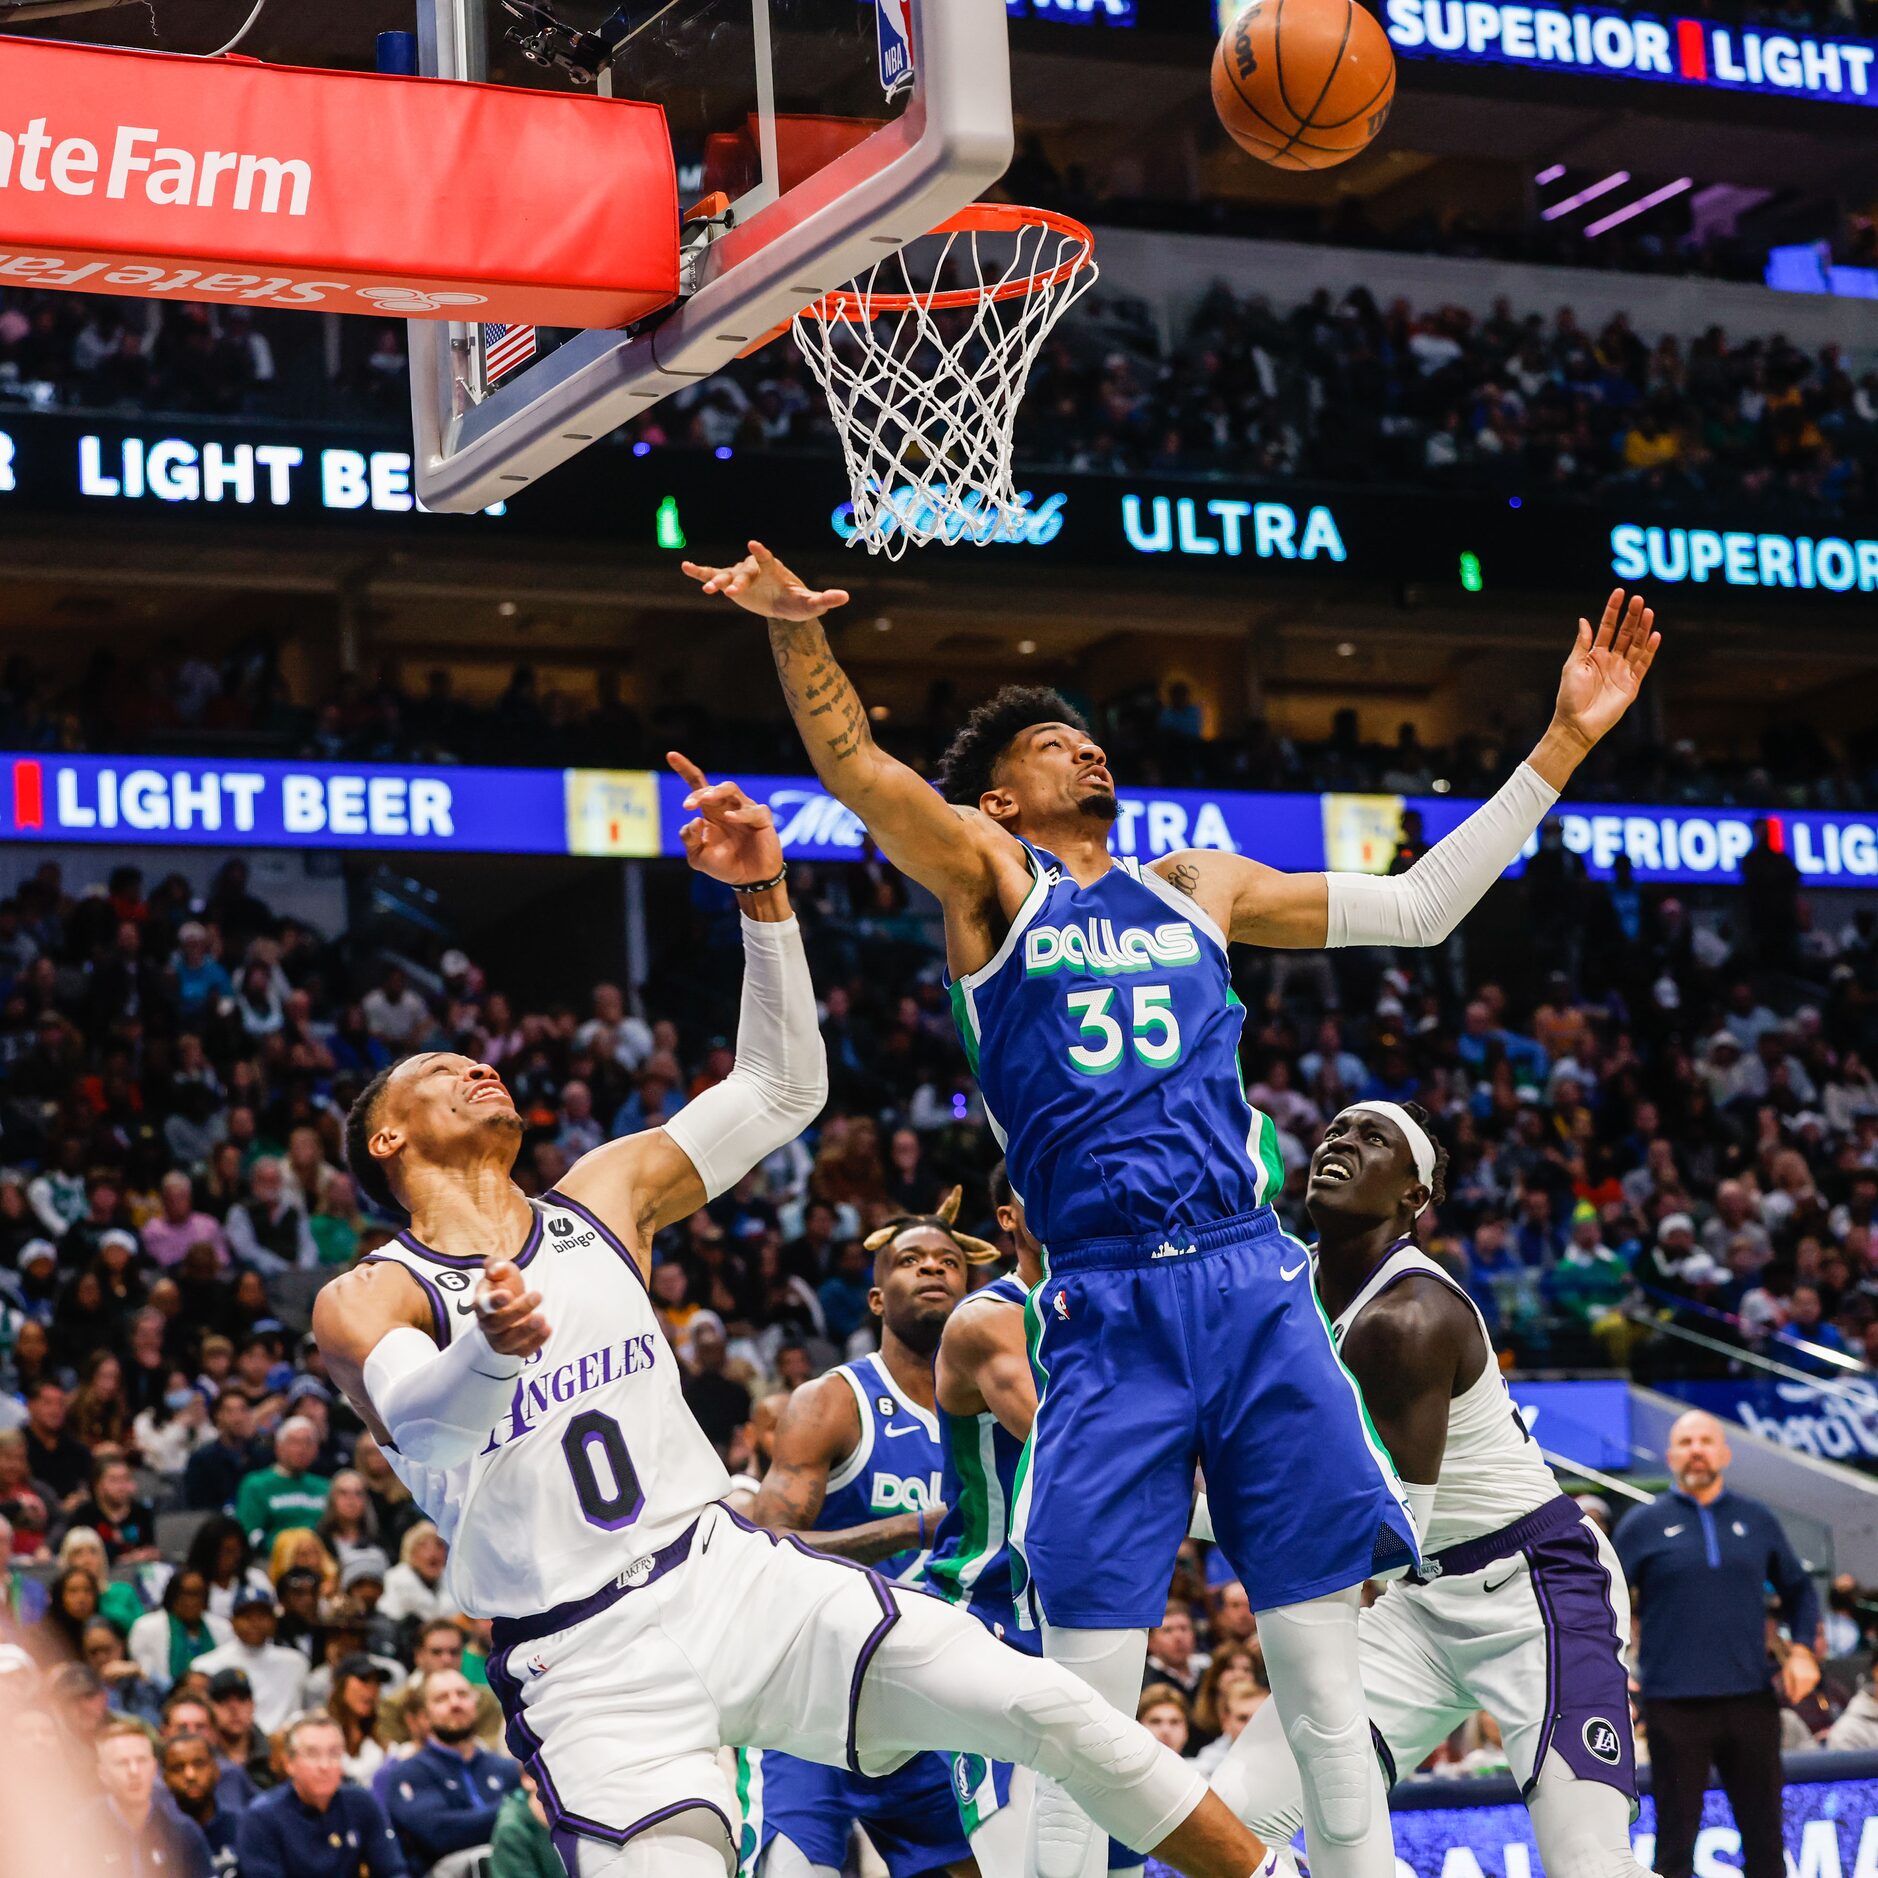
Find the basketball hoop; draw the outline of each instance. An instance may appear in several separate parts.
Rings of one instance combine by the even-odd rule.
[[[927,239],[889,254],[853,282],[804,309],[794,320],[795,337],[825,393],[842,444],[853,494],[850,542],[897,559],[912,545],[1024,541],[1030,517],[1012,479],[1014,418],[1041,345],[1068,307],[1094,282],[1093,237],[1081,223],[1052,211],[978,203],[947,219]]]

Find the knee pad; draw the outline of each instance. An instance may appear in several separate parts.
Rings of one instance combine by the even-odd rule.
[[[1040,1774],[1056,1782],[1066,1778],[1078,1760],[1098,1762],[1109,1783],[1126,1784],[1152,1759],[1154,1742],[1074,1676],[1064,1672],[1047,1686],[1011,1697],[1005,1714],[1023,1733],[1031,1748],[1029,1763]]]
[[[1098,1845],[1102,1846],[1101,1859],[1106,1858],[1106,1840],[1070,1796],[1051,1780],[1040,1780],[1036,1790],[1030,1829],[1031,1865],[1035,1878],[1085,1878],[1098,1867]]]
[[[1284,1729],[1303,1779],[1305,1804],[1323,1837],[1334,1845],[1350,1845],[1362,1840],[1372,1826],[1373,1800],[1371,1782],[1377,1778],[1368,1730],[1362,1719],[1354,1719],[1341,1728],[1325,1729],[1308,1717],[1299,1717]]]

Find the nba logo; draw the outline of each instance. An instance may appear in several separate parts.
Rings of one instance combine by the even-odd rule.
[[[1065,1292],[1059,1289],[1054,1298],[1054,1307],[1056,1314],[1061,1321],[1068,1322],[1070,1315]]]
[[[880,83],[885,95],[891,99],[913,86],[915,67],[910,15],[913,0],[875,0],[877,20]]]

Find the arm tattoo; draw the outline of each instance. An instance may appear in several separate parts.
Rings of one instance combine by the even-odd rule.
[[[791,715],[803,737],[818,773],[826,780],[831,769],[853,758],[872,741],[866,711],[853,687],[833,657],[820,622],[769,621],[771,650]]]
[[[1200,877],[1198,868],[1188,863],[1180,863],[1170,869],[1167,878],[1173,887],[1187,897],[1197,899]]]

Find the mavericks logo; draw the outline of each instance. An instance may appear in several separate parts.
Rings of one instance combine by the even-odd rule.
[[[955,1756],[953,1764],[954,1783],[961,1803],[969,1804],[990,1775],[990,1765],[985,1758],[975,1754],[962,1753]]]
[[[1140,972],[1160,967],[1177,967],[1197,964],[1202,956],[1197,935],[1190,921],[1172,921],[1153,929],[1127,926],[1118,934],[1111,920],[1093,918],[1059,927],[1030,927],[1024,937],[1024,963],[1026,977],[1045,975],[1064,969],[1110,974]]]

